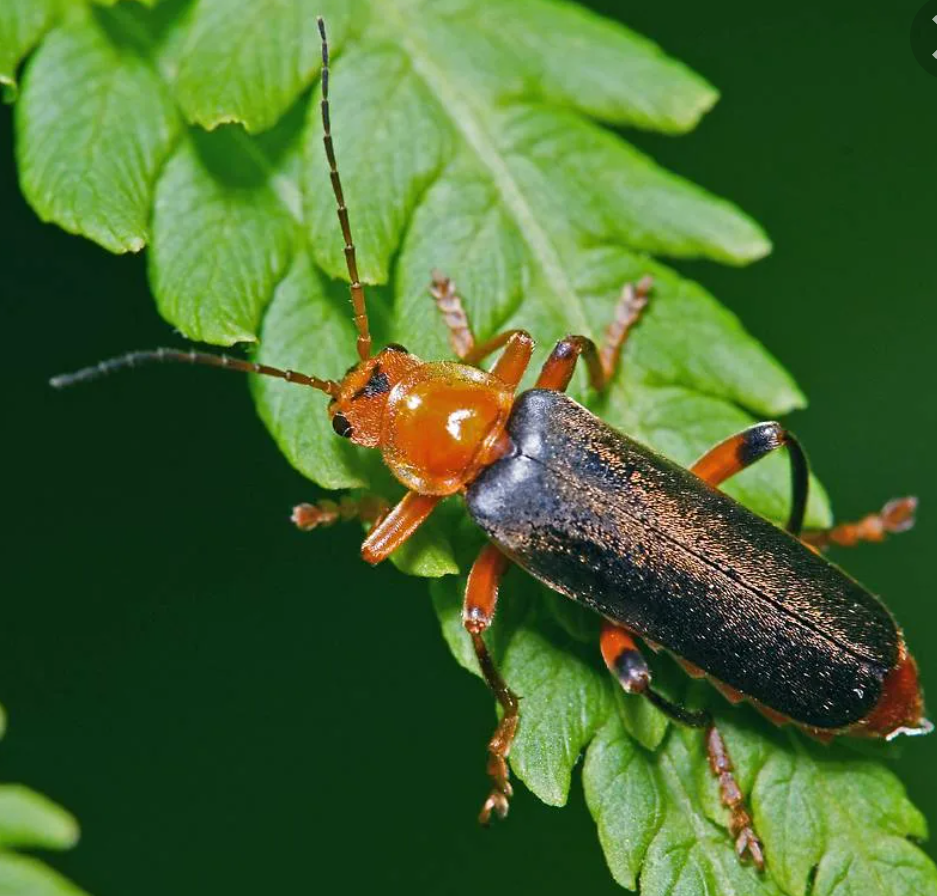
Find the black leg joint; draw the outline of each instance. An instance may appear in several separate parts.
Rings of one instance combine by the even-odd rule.
[[[644,692],[647,698],[653,705],[674,721],[692,728],[705,728],[712,724],[712,716],[706,711],[692,711],[670,701],[655,691],[649,688]]]
[[[614,661],[614,670],[619,682],[626,693],[633,694],[646,692],[651,678],[649,668],[644,658],[637,649],[627,649],[620,652]]]

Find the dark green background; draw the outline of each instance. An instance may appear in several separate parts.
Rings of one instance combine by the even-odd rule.
[[[77,812],[84,830],[80,846],[54,862],[97,896],[391,890],[438,893],[613,892],[577,782],[567,811],[554,811],[521,792],[508,823],[486,833],[473,820],[483,789],[483,744],[493,722],[492,705],[481,685],[456,667],[443,646],[424,584],[357,561],[357,527],[303,537],[288,525],[288,508],[316,491],[287,466],[255,416],[243,380],[185,368],[125,376],[69,394],[51,394],[46,376],[123,350],[177,341],[153,310],[141,258],[119,258],[35,220],[15,184],[9,109],[0,111],[0,279],[5,397],[5,581],[0,646],[0,694],[13,723],[0,757],[3,778],[30,782]],[[917,493],[923,499],[919,525],[913,534],[839,558],[897,611],[937,699],[937,603],[933,586],[937,524],[935,365],[937,80],[917,67],[907,37],[917,4],[877,1],[769,6],[737,2],[629,4],[621,18],[712,79],[724,97],[695,134],[681,139],[634,137],[664,164],[735,200],[765,225],[777,245],[774,256],[745,270],[682,264],[736,312],[798,378],[813,404],[791,419],[843,517],[860,514],[896,494]],[[918,804],[937,823],[934,740],[909,743],[896,767]]]

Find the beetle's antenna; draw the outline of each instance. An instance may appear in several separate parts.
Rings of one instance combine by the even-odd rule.
[[[51,387],[59,389],[86,382],[90,382],[119,370],[132,368],[146,364],[171,362],[210,366],[274,377],[290,382],[311,387],[336,397],[338,393],[338,384],[330,380],[324,380],[290,370],[283,370],[254,362],[202,352],[158,348],[154,350],[137,351],[106,360],[74,372],[53,377],[50,381]]]
[[[359,278],[355,248],[352,237],[349,218],[337,165],[331,132],[328,91],[329,85],[329,52],[325,26],[322,17],[317,17],[317,24],[321,38],[322,54],[321,84],[322,90],[321,111],[323,127],[323,141],[330,170],[330,178],[337,205],[337,212],[344,241],[344,252],[350,281],[350,291],[354,314],[354,322],[358,331],[357,346],[359,357],[366,361],[371,355],[371,339],[364,290]]]

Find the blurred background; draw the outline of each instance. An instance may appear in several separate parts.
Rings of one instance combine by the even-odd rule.
[[[485,832],[474,821],[484,789],[483,748],[493,721],[492,702],[479,682],[458,669],[441,640],[425,584],[357,561],[360,532],[354,525],[303,537],[287,522],[290,506],[317,494],[281,457],[255,416],[244,379],[185,369],[118,377],[79,392],[52,394],[45,381],[68,363],[176,341],[153,309],[141,257],[117,257],[37,220],[18,193],[12,156],[11,109],[0,108],[0,232],[5,424],[5,594],[0,641],[0,694],[12,725],[0,751],[2,779],[26,781],[77,813],[84,832],[79,847],[53,862],[96,896],[274,892],[330,888],[361,893],[377,887],[436,893],[619,892],[608,875],[577,780],[567,810],[546,809],[521,788],[508,822]],[[909,535],[834,557],[887,601],[902,622],[937,711],[935,555],[937,540],[937,477],[932,456],[937,438],[937,281],[933,221],[937,203],[937,81],[914,62],[908,39],[917,3],[864,0],[821,4],[795,0],[780,8],[741,2],[644,4],[588,3],[647,35],[712,81],[724,97],[695,133],[679,139],[626,135],[666,166],[735,201],[765,226],[777,247],[770,258],[740,271],[707,264],[677,264],[727,304],[796,376],[812,405],[788,421],[805,443],[842,519],[862,515],[892,496],[915,493],[921,497],[919,525]],[[917,805],[937,824],[936,739],[908,743],[895,766]]]

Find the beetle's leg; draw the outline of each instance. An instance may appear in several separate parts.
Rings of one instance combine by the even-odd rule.
[[[886,535],[908,531],[914,524],[917,505],[917,497],[905,497],[889,501],[878,513],[872,513],[855,522],[842,523],[826,530],[808,530],[802,534],[802,539],[807,545],[823,550],[831,545],[851,547],[861,542],[880,542],[885,540]]]
[[[764,869],[764,856],[762,844],[754,830],[752,819],[745,804],[744,797],[734,777],[733,766],[727,747],[721,734],[715,724],[710,721],[706,733],[706,745],[710,769],[719,782],[721,800],[730,812],[729,829],[735,841],[735,850],[740,860],[744,860],[747,854],[760,872]]]
[[[616,371],[622,348],[629,332],[638,319],[647,303],[652,281],[650,277],[645,277],[636,285],[626,284],[616,307],[612,322],[608,326],[600,350],[588,337],[573,335],[566,337],[557,344],[542,369],[536,384],[537,388],[565,391],[571,379],[579,356],[583,355],[587,368],[590,385],[597,390],[604,389]]]
[[[797,439],[777,422],[770,421],[756,424],[716,445],[691,466],[690,470],[711,485],[717,486],[780,447],[787,447],[791,463],[792,499],[790,515],[785,528],[794,535],[800,535],[808,496],[809,468],[805,453]]]
[[[623,288],[612,319],[605,332],[599,354],[601,364],[605,377],[606,384],[610,381],[618,365],[622,348],[632,328],[636,324],[648,302],[648,298],[653,285],[653,277],[645,276],[637,284],[627,283]]]
[[[475,339],[466,313],[453,281],[438,270],[433,270],[430,291],[449,331],[450,344],[456,356],[464,361],[475,347]]]
[[[534,388],[554,390],[562,392],[566,390],[571,380],[579,357],[583,355],[587,368],[590,385],[599,390],[603,388],[606,382],[598,350],[594,342],[586,336],[570,335],[558,342],[540,371]]]
[[[688,710],[668,700],[654,690],[650,688],[651,676],[650,670],[631,633],[624,628],[608,620],[604,620],[600,638],[600,647],[605,663],[627,693],[644,695],[650,702],[675,721],[693,727],[705,727],[712,722],[708,713]]]
[[[362,545],[361,552],[364,560],[373,565],[385,559],[406,541],[426,519],[443,497],[434,495],[423,495],[410,491],[372,527]]]
[[[476,365],[500,348],[506,349],[491,371],[515,389],[528,366],[534,345],[533,338],[524,330],[507,330],[480,344],[476,344],[466,312],[451,280],[438,271],[434,271],[430,290],[450,332],[450,343],[456,355],[466,363]]]
[[[365,494],[357,499],[344,494],[339,500],[323,499],[313,504],[304,502],[293,508],[291,521],[302,531],[310,531],[316,528],[330,526],[339,521],[345,522],[359,518],[362,522],[375,524],[389,512],[389,504],[384,498],[371,494]]]
[[[730,812],[729,830],[735,841],[735,849],[740,859],[750,858],[760,871],[765,867],[762,845],[755,832],[740,789],[734,777],[732,763],[724,740],[708,713],[690,711],[670,702],[650,688],[651,676],[650,671],[631,634],[625,629],[607,620],[603,624],[600,642],[603,659],[626,693],[642,695],[672,719],[688,726],[706,729],[706,742],[709,765],[719,784],[722,802]]]
[[[492,543],[481,550],[471,569],[464,598],[462,617],[463,624],[470,636],[484,678],[503,709],[503,715],[488,745],[487,772],[492,781],[492,789],[481,810],[478,821],[488,825],[492,813],[503,819],[507,815],[512,788],[509,782],[507,758],[518,724],[518,700],[499,673],[489,653],[482,636],[491,624],[495,613],[500,580],[511,562]]]
[[[516,389],[524,375],[530,362],[534,347],[534,342],[532,338],[525,330],[510,331],[505,349],[499,357],[492,368],[491,373],[499,378],[512,389]]]

